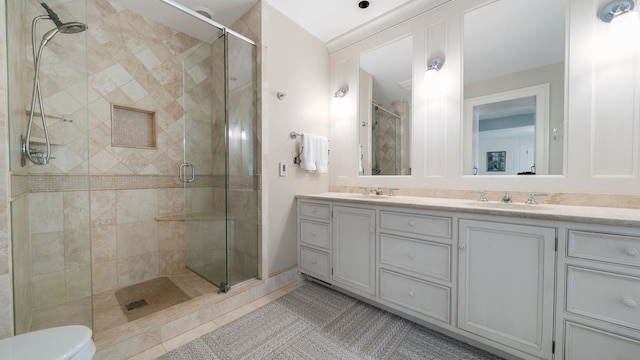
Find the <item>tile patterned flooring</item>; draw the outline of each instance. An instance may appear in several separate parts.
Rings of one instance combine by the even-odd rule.
[[[227,324],[255,310],[304,285],[304,282],[296,282],[255,300],[249,303],[223,315],[180,335],[165,341],[161,344],[151,348],[144,352],[130,358],[133,360],[149,360],[154,359],[168,352],[196,339],[201,336]],[[183,279],[176,280],[172,278],[187,294],[186,285],[191,279],[187,280]],[[190,289],[195,292],[195,286]],[[211,287],[216,288],[209,284]]]

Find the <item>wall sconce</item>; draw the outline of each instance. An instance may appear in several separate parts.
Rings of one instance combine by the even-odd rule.
[[[429,61],[426,72],[427,71],[429,71],[433,70],[438,71],[442,68],[444,63],[444,59],[441,57],[434,57]]]
[[[341,98],[345,97],[348,93],[349,89],[348,86],[344,86],[346,87],[340,87],[334,94],[334,98]]]
[[[598,17],[601,21],[606,23],[610,23],[621,16],[629,13],[633,11],[635,5],[634,0],[612,0],[603,6],[598,13]]]

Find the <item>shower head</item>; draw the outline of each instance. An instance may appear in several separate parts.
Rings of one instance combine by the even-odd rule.
[[[45,46],[56,34],[60,32],[66,34],[72,34],[79,33],[86,30],[88,28],[85,24],[77,22],[68,22],[70,23],[65,23],[60,26],[53,29],[44,34],[40,46],[41,48]]]
[[[67,34],[74,34],[82,32],[86,30],[87,30],[87,25],[83,23],[77,22],[67,22],[69,23],[65,23],[60,26],[58,26],[58,28],[62,33]]]

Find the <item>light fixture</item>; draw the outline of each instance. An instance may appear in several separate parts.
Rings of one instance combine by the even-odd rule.
[[[346,96],[349,90],[349,89],[346,85],[345,87],[341,87],[334,93],[334,97],[337,98],[342,98]]]
[[[433,70],[438,71],[442,68],[444,63],[444,59],[441,57],[433,57],[429,62],[427,67],[427,71]]]
[[[605,5],[601,8],[598,14],[598,18],[603,22],[607,23],[611,23],[615,19],[622,15],[626,14],[632,11],[635,5],[634,0],[612,0]]]
[[[361,9],[365,9],[369,7],[370,4],[369,1],[359,1],[358,3],[358,7]]]

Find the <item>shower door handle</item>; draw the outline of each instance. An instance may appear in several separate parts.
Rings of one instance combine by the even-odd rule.
[[[180,165],[179,173],[180,181],[184,183],[190,183],[194,181],[195,179],[195,166],[192,164],[188,163],[184,163]],[[185,168],[187,168],[188,167],[192,168],[191,169],[191,177],[186,179],[185,174]]]

